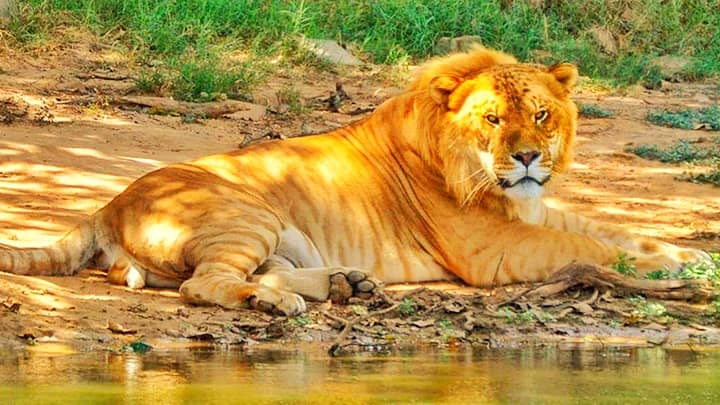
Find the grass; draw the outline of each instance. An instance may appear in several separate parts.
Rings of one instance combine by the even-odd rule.
[[[710,253],[711,260],[687,264],[678,271],[670,271],[666,269],[660,269],[649,273],[645,275],[646,279],[658,280],[675,279],[704,279],[720,283],[720,253]],[[637,258],[629,256],[627,253],[623,252],[619,254],[616,262],[610,265],[611,268],[621,274],[633,277],[637,277],[638,273],[634,262]]]
[[[684,140],[679,140],[668,148],[663,149],[659,148],[655,145],[643,145],[627,148],[626,151],[633,153],[643,158],[660,161],[666,163],[687,163],[699,165],[709,166],[711,170],[699,173],[689,173],[681,177],[685,180],[696,183],[703,184],[709,184],[720,187],[720,137],[715,137],[709,144],[706,142],[699,142],[695,143]]]
[[[582,117],[591,118],[608,118],[613,116],[612,112],[608,111],[597,105],[593,104],[579,104],[579,112]]]
[[[288,111],[294,114],[301,114],[307,111],[307,109],[304,104],[300,92],[292,86],[285,86],[276,92],[276,96],[279,104],[284,104],[288,106]]]
[[[705,161],[720,156],[720,143],[716,141],[714,146],[710,148],[700,148],[690,141],[684,140],[679,140],[668,148],[664,149],[659,148],[655,145],[642,145],[628,148],[627,151],[635,154],[645,159],[656,160],[666,163],[697,162]]]
[[[356,0],[339,2],[328,0],[155,0],[28,0],[19,3],[21,9],[7,28],[17,44],[31,47],[50,40],[68,26],[81,26],[126,48],[141,60],[159,59],[167,63],[162,85],[140,79],[138,89],[170,91],[179,98],[202,101],[221,95],[247,97],[249,89],[261,81],[264,75],[254,76],[242,67],[234,68],[224,62],[224,55],[233,50],[242,50],[253,60],[281,56],[292,63],[317,63],[305,52],[297,52],[297,44],[303,36],[334,39],[359,49],[373,62],[390,64],[425,59],[431,52],[439,38],[477,34],[487,46],[507,51],[526,61],[549,63],[563,60],[577,63],[585,75],[622,85],[642,81],[652,83],[659,81],[659,69],[651,64],[654,57],[669,54],[692,57],[693,62],[683,75],[692,79],[720,75],[720,18],[715,0],[641,0],[630,2],[599,0],[559,2],[547,2],[539,9],[528,1],[476,0]],[[607,54],[593,37],[590,31],[599,24],[617,39],[617,54]],[[144,79],[153,78],[151,71]]]
[[[616,262],[610,265],[610,267],[619,273],[627,276],[636,277],[638,272],[634,263],[636,258],[629,256],[625,251],[619,254]]]
[[[679,111],[669,111],[665,110],[650,112],[647,117],[647,120],[657,125],[683,129],[695,129],[702,128],[715,131],[720,131],[720,106],[716,105],[698,109],[687,109]]]
[[[635,307],[632,314],[640,318],[659,320],[663,320],[667,318],[667,309],[661,303],[648,301],[645,297],[639,296],[629,298],[629,302]]]
[[[710,253],[711,258],[711,262],[702,262],[689,264],[685,266],[679,271],[673,272],[666,270],[658,270],[647,274],[645,278],[650,279],[658,280],[671,279],[704,279],[720,283],[720,253]]]
[[[295,317],[289,319],[289,324],[293,326],[300,327],[305,326],[311,323],[313,321],[312,320],[308,314],[302,314]]]
[[[720,169],[716,169],[707,173],[702,173],[689,175],[687,178],[688,181],[699,184],[710,184],[720,188]]]

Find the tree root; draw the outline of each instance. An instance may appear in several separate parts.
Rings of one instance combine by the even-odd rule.
[[[666,300],[685,300],[695,302],[706,302],[720,296],[720,289],[713,288],[713,282],[706,280],[655,280],[639,279],[623,275],[609,268],[592,265],[576,263],[571,263],[561,269],[546,281],[519,294],[512,298],[517,299],[521,296],[532,299],[543,298],[558,294],[578,285],[600,288],[610,288],[623,295],[641,294],[648,297]]]

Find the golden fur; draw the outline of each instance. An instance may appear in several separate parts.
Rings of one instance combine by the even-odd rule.
[[[604,265],[612,263],[623,250],[636,257],[639,269],[676,268],[683,262],[705,258],[705,253],[631,235],[620,229],[546,207],[540,200],[544,184],[569,166],[578,112],[568,95],[577,77],[577,69],[568,63],[548,67],[517,63],[513,56],[480,48],[429,62],[405,92],[385,102],[369,117],[345,128],[325,134],[255,145],[232,153],[206,157],[193,162],[168,166],[138,179],[110,203],[51,247],[31,249],[0,248],[0,270],[20,274],[71,274],[87,265],[91,258],[109,270],[108,280],[138,288],[145,286],[178,286],[185,301],[237,307],[249,304],[260,309],[295,314],[305,310],[303,297],[323,300],[347,288],[359,295],[370,293],[382,282],[406,282],[459,278],[472,285],[485,286],[544,279],[573,260]]]

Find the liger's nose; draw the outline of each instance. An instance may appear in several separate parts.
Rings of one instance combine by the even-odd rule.
[[[527,167],[540,156],[540,151],[527,151],[525,152],[520,152],[513,155],[512,154],[512,158],[520,162]]]

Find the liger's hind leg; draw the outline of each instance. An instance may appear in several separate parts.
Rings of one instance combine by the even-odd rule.
[[[250,307],[269,312],[279,312],[289,315],[295,315],[305,311],[306,307],[303,297],[292,292],[249,281],[250,276],[274,251],[278,244],[280,224],[268,220],[263,226],[241,223],[230,223],[226,221],[217,226],[206,224],[186,247],[186,261],[195,268],[193,275],[180,286],[180,294],[185,301],[197,304],[218,305],[228,308]]]

